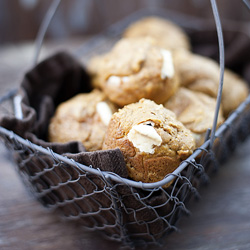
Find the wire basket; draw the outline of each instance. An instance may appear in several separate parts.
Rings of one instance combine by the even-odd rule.
[[[160,245],[165,236],[178,229],[176,225],[178,220],[184,215],[190,214],[187,205],[190,200],[199,198],[199,188],[208,182],[211,175],[227,160],[238,144],[247,138],[250,132],[250,95],[246,100],[238,107],[216,131],[212,127],[211,135],[188,159],[181,163],[175,171],[169,174],[161,181],[153,183],[147,183],[137,182],[123,177],[116,173],[101,170],[102,168],[82,164],[64,155],[55,153],[52,149],[39,146],[0,126],[0,136],[16,162],[17,170],[25,184],[36,199],[49,209],[55,211],[65,219],[76,220],[89,230],[97,230],[102,232],[105,237],[120,242],[124,245],[129,247],[153,245]],[[151,14],[165,16],[163,11],[148,10],[137,13],[118,24],[111,27],[105,35],[95,37],[81,47],[76,53],[81,55],[86,53],[90,56],[94,46],[95,52],[107,44],[105,38],[107,34],[111,42],[116,39],[120,31],[130,22],[145,15]],[[15,103],[21,102],[16,98],[17,91],[12,91],[1,98],[0,102],[2,110],[9,114],[9,103],[14,104],[15,113],[20,117],[20,105]],[[223,44],[220,44],[221,59],[220,64],[222,77],[224,72],[223,63]],[[219,107],[221,93],[218,93],[217,110]],[[164,184],[171,183],[168,188],[163,188]],[[217,13],[214,6],[216,20],[218,21]],[[220,23],[215,23],[220,29]],[[189,25],[195,25],[191,21]],[[221,90],[223,80],[221,78]],[[221,30],[217,31],[220,35]]]

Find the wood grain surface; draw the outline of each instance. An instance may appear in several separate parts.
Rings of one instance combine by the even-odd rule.
[[[221,168],[217,174],[211,179],[211,183],[205,188],[201,189],[201,200],[190,204],[189,207],[192,213],[190,217],[183,217],[178,224],[180,231],[172,234],[167,237],[164,245],[164,249],[237,249],[250,249],[250,198],[250,186],[249,182],[250,176],[249,152],[250,148],[250,139],[238,148],[237,152],[232,156],[230,162]],[[45,250],[59,249],[63,250],[72,249],[94,249],[119,249],[120,244],[103,239],[97,232],[87,232],[74,222],[67,222],[60,220],[56,214],[51,213],[46,210],[28,193],[16,172],[12,163],[8,158],[8,154],[2,144],[0,150],[0,157],[1,161],[0,166],[1,171],[0,178],[0,249],[6,250],[47,249]],[[163,249],[155,247],[150,249]]]
[[[188,206],[192,213],[190,217],[183,217],[178,226],[181,231],[172,234],[167,237],[162,248],[149,248],[152,249],[212,249],[232,249],[250,249],[250,156],[250,139],[249,139],[239,146],[226,165],[221,167],[218,173],[211,179],[211,183],[206,187],[200,190],[201,198],[200,202],[193,202]],[[74,249],[78,250],[83,249],[98,249],[102,250],[109,249],[119,249],[120,245],[118,243],[109,241],[104,239],[96,232],[87,232],[74,222],[67,222],[60,220],[56,214],[51,213],[46,210],[27,192],[16,171],[13,164],[8,157],[8,153],[2,143],[0,145],[0,250],[31,250],[36,249],[47,250],[58,249],[63,250]],[[6,91],[16,86],[19,82],[24,73],[30,66],[31,59],[33,54],[33,44],[26,44],[13,47],[6,47],[0,50],[0,91],[1,95]],[[78,45],[80,41],[68,41],[72,46]],[[47,48],[47,52],[54,48],[52,46]]]

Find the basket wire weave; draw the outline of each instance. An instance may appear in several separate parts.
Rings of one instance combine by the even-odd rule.
[[[122,242],[123,246],[136,247],[134,246],[160,245],[165,235],[177,230],[176,224],[182,215],[190,213],[187,207],[188,200],[199,197],[198,189],[203,185],[209,182],[210,175],[217,171],[220,165],[225,162],[236,147],[238,143],[244,140],[250,132],[250,96],[238,107],[220,127],[217,131],[215,131],[222,90],[224,67],[224,53],[222,33],[215,1],[211,0],[211,4],[214,12],[218,35],[220,51],[221,82],[217,100],[217,108],[214,120],[214,126],[211,131],[210,138],[174,171],[161,181],[154,183],[147,183],[137,182],[121,177],[115,173],[102,171],[79,163],[69,158],[55,153],[49,148],[43,148],[0,126],[0,137],[12,155],[16,163],[18,173],[32,195],[50,210],[59,211],[62,218],[80,222],[88,230],[97,230],[103,232],[106,237],[113,240]],[[17,92],[15,90],[0,98],[1,111],[7,112],[5,106],[7,102],[12,103]],[[34,61],[36,64],[44,31],[37,42],[38,48]],[[54,12],[61,1],[53,1]],[[173,182],[166,190],[162,186],[169,182]],[[46,31],[49,22],[43,26]],[[52,19],[53,14],[48,17]]]

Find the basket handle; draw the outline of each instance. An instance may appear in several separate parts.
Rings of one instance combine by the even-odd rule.
[[[216,0],[210,0],[211,5],[214,17],[217,32],[219,47],[219,55],[220,75],[219,86],[217,96],[216,106],[212,128],[207,131],[210,135],[210,148],[212,147],[215,139],[215,134],[217,126],[218,116],[221,102],[222,90],[223,89],[224,71],[225,67],[223,34]],[[45,16],[39,29],[37,37],[35,42],[36,46],[35,51],[35,55],[33,61],[34,66],[37,64],[39,56],[45,35],[50,24],[62,0],[53,0]],[[22,114],[19,109],[15,109],[17,110],[18,119],[22,117]],[[246,7],[250,8],[249,0],[242,0],[248,6]],[[18,98],[14,104],[19,105],[20,100]]]
[[[213,13],[216,26],[217,33],[219,46],[219,59],[220,71],[220,75],[219,86],[217,96],[216,107],[214,117],[213,124],[210,137],[210,148],[212,148],[215,138],[215,132],[216,132],[218,116],[221,102],[222,93],[224,77],[225,64],[224,47],[224,42],[222,28],[221,24],[218,10],[216,2],[216,0],[210,0]]]
[[[42,23],[39,28],[35,43],[35,53],[33,61],[33,65],[35,66],[37,64],[39,56],[42,46],[45,35],[50,24],[60,4],[61,0],[53,0],[53,1],[49,7],[49,8],[46,13],[45,17],[42,21]]]
[[[243,1],[248,9],[250,10],[250,1],[248,0],[243,0]]]
[[[215,132],[216,132],[218,116],[221,102],[222,90],[223,86],[224,70],[224,45],[222,29],[218,10],[216,2],[216,0],[210,0],[214,17],[215,22],[217,31],[219,45],[220,61],[220,80],[218,92],[217,97],[216,107],[213,124],[211,131],[210,138],[210,148],[211,148],[214,142],[215,138]],[[61,0],[53,0],[53,1],[48,10],[45,16],[39,29],[38,34],[36,40],[36,45],[35,54],[33,62],[34,66],[37,64],[39,56],[45,35],[50,24],[60,4]],[[246,5],[248,1],[249,0],[243,0]],[[21,115],[22,118],[22,114],[19,111],[17,115]],[[18,101],[17,99],[17,103],[16,107],[18,105]],[[208,132],[210,131],[209,129]]]
[[[42,22],[38,31],[38,32],[35,43],[35,54],[33,60],[33,66],[34,68],[37,64],[40,52],[42,47],[43,41],[49,25],[54,16],[56,11],[58,8],[61,1],[62,0],[53,0],[46,13],[45,17]],[[12,98],[14,114],[17,119],[23,119],[23,114],[21,106],[22,97],[18,94],[18,89],[14,89],[7,93],[7,95],[0,99],[0,103],[4,101],[7,98]]]

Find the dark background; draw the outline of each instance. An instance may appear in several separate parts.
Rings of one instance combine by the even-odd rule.
[[[48,30],[46,38],[67,38],[70,36],[76,36],[96,33],[104,29],[105,27],[138,9],[149,6],[154,6],[167,9],[177,10],[187,14],[204,17],[208,17],[212,18],[212,13],[210,5],[210,1],[198,0],[147,0],[62,0],[59,8]],[[50,0],[0,0],[0,45],[35,39],[38,29],[47,10],[52,1]],[[218,0],[217,2],[221,17],[237,20],[250,20],[250,13],[242,0]]]

